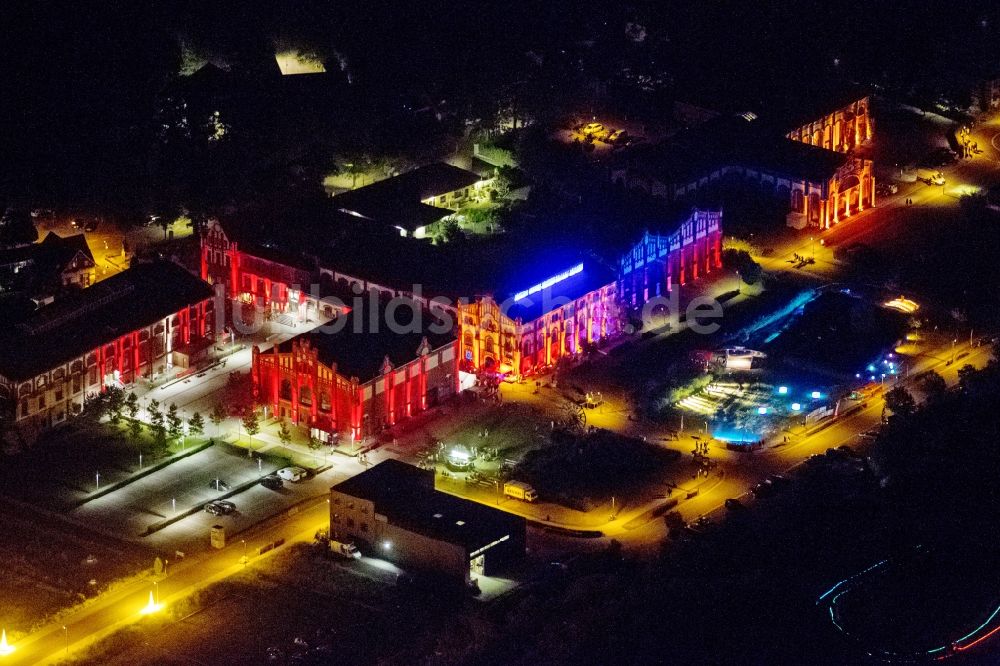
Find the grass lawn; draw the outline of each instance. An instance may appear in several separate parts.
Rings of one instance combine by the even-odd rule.
[[[598,431],[591,434],[578,436],[556,433],[551,446],[529,452],[514,470],[514,478],[527,481],[538,491],[541,497],[580,510],[588,510],[609,501],[614,496],[633,497],[647,489],[650,485],[674,480],[676,463],[682,455],[677,451],[638,439],[620,436],[608,431]]]
[[[143,468],[153,464],[169,453],[181,450],[181,445],[175,442],[164,452],[157,453],[157,447],[145,429],[136,441],[123,423],[117,426],[107,423],[99,423],[83,418],[77,418],[42,434],[34,446],[6,459],[0,469],[0,487],[3,493],[54,510],[64,510],[96,490],[98,486],[97,473],[101,488],[124,479],[140,470],[140,452]],[[189,448],[202,440],[188,437],[185,447]]]

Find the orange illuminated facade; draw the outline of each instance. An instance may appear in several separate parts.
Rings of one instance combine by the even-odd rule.
[[[544,281],[499,303],[491,295],[480,296],[474,302],[458,305],[459,336],[461,358],[460,369],[469,373],[481,371],[519,376],[536,372],[553,365],[563,358],[570,358],[582,353],[587,346],[620,334],[620,309],[618,305],[616,284],[612,276],[587,261],[568,267]]]
[[[870,102],[869,97],[865,96],[798,127],[787,133],[787,138],[829,150],[845,153],[873,138],[873,125],[869,114]]]

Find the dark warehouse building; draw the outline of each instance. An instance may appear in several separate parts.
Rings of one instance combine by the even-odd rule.
[[[507,564],[523,557],[525,550],[526,521],[520,517],[435,490],[433,470],[425,470],[390,458],[331,489],[330,535],[333,539],[350,540],[405,568],[441,574],[470,581],[472,575],[492,575]]]

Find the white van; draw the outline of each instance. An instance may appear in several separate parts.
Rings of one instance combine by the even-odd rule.
[[[343,542],[332,539],[329,542],[330,551],[348,559],[359,559],[362,555],[354,543],[350,542]]]

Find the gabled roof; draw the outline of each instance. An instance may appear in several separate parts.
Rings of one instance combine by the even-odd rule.
[[[38,246],[36,260],[38,264],[50,267],[54,270],[63,271],[67,269],[74,258],[81,255],[92,264],[96,263],[93,255],[86,240],[86,236],[82,233],[64,237],[49,232]]]
[[[188,306],[212,297],[214,293],[211,287],[177,264],[162,261],[148,264],[140,264],[87,288],[73,293],[39,309],[15,325],[9,325],[0,329],[0,375],[15,381],[26,380],[93,350],[125,334],[152,324]]]

